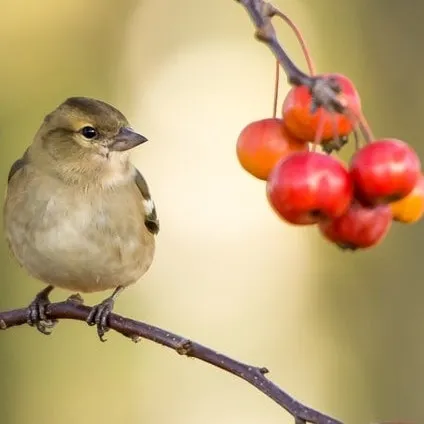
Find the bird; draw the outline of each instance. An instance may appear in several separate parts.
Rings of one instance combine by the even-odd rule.
[[[120,293],[127,287],[138,281],[150,268],[155,254],[155,240],[160,228],[156,207],[145,179],[138,169],[131,163],[129,155],[132,149],[146,142],[147,138],[133,130],[125,116],[113,106],[103,101],[87,97],[69,97],[46,116],[22,157],[14,162],[9,172],[4,205],[4,231],[8,247],[19,264],[28,274],[47,285],[35,297],[28,307],[27,322],[44,334],[50,334],[56,322],[45,315],[50,302],[49,295],[54,288],[61,288],[78,294],[113,290],[112,295],[93,307],[87,319],[88,325],[96,325],[99,338],[103,342],[108,329],[108,318]]]

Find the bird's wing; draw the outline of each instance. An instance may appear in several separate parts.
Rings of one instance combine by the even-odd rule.
[[[26,150],[23,156],[14,162],[12,165],[8,175],[8,183],[9,183],[11,179],[16,173],[18,171],[23,168],[28,162],[28,150]]]
[[[157,234],[160,228],[155,205],[151,197],[148,185],[141,173],[136,169],[135,181],[138,188],[144,200],[145,204],[146,211],[145,222],[146,228],[153,234]]]

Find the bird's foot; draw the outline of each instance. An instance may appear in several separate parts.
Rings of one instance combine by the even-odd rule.
[[[112,295],[99,304],[94,306],[89,314],[86,321],[90,326],[97,325],[97,332],[99,337],[102,342],[107,341],[104,337],[105,333],[110,329],[108,326],[108,320],[109,316],[113,309],[114,305],[116,299],[119,295],[125,288],[119,285],[114,291]]]
[[[53,288],[52,286],[49,286],[37,294],[35,298],[28,307],[27,318],[27,323],[31,326],[36,326],[37,330],[46,335],[50,335],[54,327],[58,321],[56,320],[48,319],[46,315],[46,307],[50,304],[49,295]]]
[[[114,297],[111,296],[99,304],[94,306],[86,320],[88,324],[92,326],[95,325],[97,326],[97,332],[99,337],[102,342],[107,341],[104,337],[105,333],[110,330],[107,324],[109,314],[110,314],[113,309],[115,301]]]

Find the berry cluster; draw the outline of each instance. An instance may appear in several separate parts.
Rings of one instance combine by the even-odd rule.
[[[353,83],[346,77],[340,74],[328,74],[314,77],[317,84],[324,81],[327,88],[331,83],[336,89],[337,97],[343,106],[340,110],[318,103],[310,87],[303,85],[292,86],[283,103],[281,120],[275,117],[252,122],[243,129],[237,141],[237,154],[240,164],[252,175],[267,182],[267,197],[273,209],[286,222],[296,225],[309,225],[316,224],[324,237],[344,249],[362,249],[374,246],[382,240],[389,230],[393,221],[408,223],[416,222],[424,215],[424,178],[422,174],[420,160],[415,151],[405,142],[392,138],[374,139],[362,113],[360,97]],[[330,153],[340,150],[353,133],[356,141],[356,150],[348,165]],[[366,144],[360,147],[358,131],[363,134]],[[321,147],[324,152],[317,152],[317,146]]]

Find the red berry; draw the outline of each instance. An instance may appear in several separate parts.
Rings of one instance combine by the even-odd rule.
[[[284,125],[283,120],[279,119],[270,118],[253,122],[246,126],[242,131],[237,141],[237,154],[239,161],[243,168],[251,174],[260,179],[266,180],[273,167],[282,158],[293,152],[308,150],[308,144],[300,140],[289,134]]]
[[[348,208],[351,202],[353,189],[349,173],[340,161],[330,156],[315,152],[302,152],[293,154],[279,162],[270,175],[267,184],[267,192],[268,198],[275,211],[284,219],[292,224],[303,225],[315,224],[322,217],[333,218],[342,215]]]
[[[291,89],[285,99],[283,106],[283,118],[288,129],[294,136],[307,141],[314,141],[321,120],[324,121],[322,137],[323,142],[348,135],[353,129],[353,125],[351,119],[344,115],[336,112],[332,113],[320,107],[312,114],[312,97],[308,87],[304,86],[296,86]],[[333,77],[339,84],[344,97],[350,107],[355,113],[359,113],[361,109],[360,97],[353,83],[346,77],[340,74],[326,74],[325,77]]]
[[[324,220],[320,221],[319,226],[321,233],[329,240],[337,244],[341,248],[354,250],[360,248],[367,248],[375,245],[382,240],[387,233],[391,225],[392,219],[392,215],[390,207],[386,205],[381,205],[371,208],[365,207],[356,202],[351,205],[346,213],[342,216],[333,220]]]
[[[414,188],[421,174],[421,166],[420,161],[416,153],[409,145],[402,141],[394,139],[384,139],[373,142],[356,152],[351,161],[350,167],[356,196],[358,200],[365,204],[372,205],[388,203],[399,200],[407,196]]]

